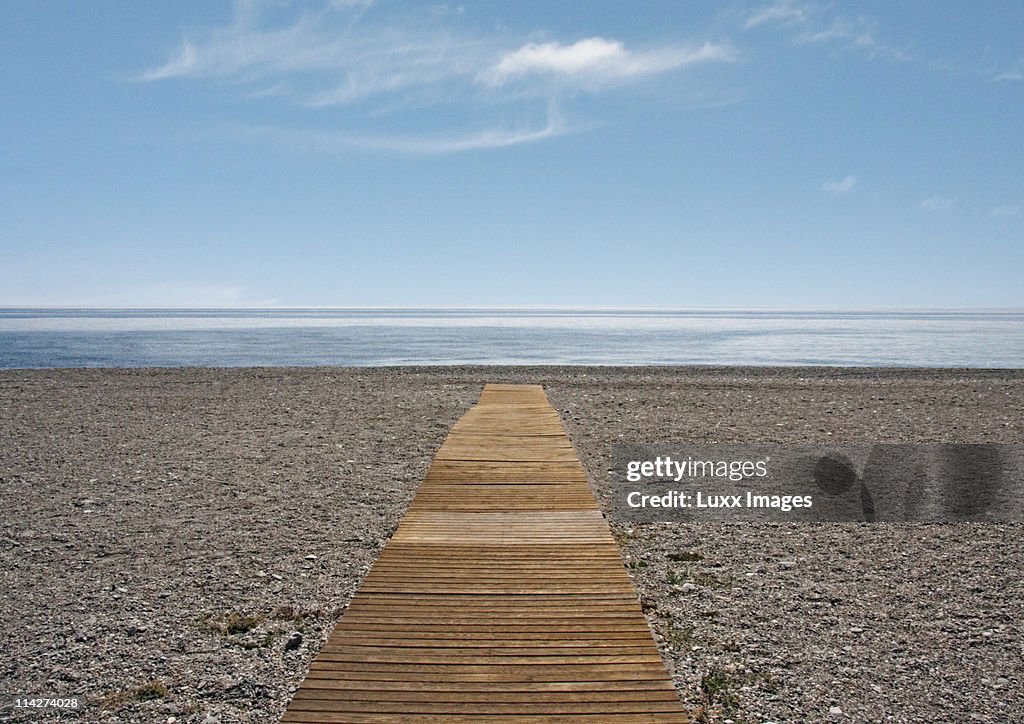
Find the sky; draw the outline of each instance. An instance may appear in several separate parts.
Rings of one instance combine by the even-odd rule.
[[[316,2],[7,2],[0,3],[0,306],[481,306],[881,308],[1024,307],[1024,2],[1004,2],[610,2],[560,3],[520,0],[452,4],[351,0]]]

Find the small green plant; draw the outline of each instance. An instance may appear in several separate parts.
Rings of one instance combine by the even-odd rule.
[[[159,680],[153,679],[131,689],[107,692],[100,700],[100,706],[104,709],[119,709],[131,701],[150,701],[165,698],[169,692],[167,685]]]
[[[263,638],[257,641],[248,641],[241,643],[242,649],[251,650],[270,647],[273,642],[274,637],[272,633],[268,633],[263,636]]]
[[[703,587],[710,588],[722,588],[729,589],[733,588],[733,578],[729,576],[718,577],[710,573],[701,572],[693,575],[693,582]]]
[[[613,536],[617,544],[620,548],[623,547],[628,543],[636,538],[635,534],[632,530],[626,529],[618,529],[613,532]]]
[[[667,559],[676,562],[694,562],[703,560],[703,556],[699,553],[694,551],[687,551],[687,552],[667,554]]]
[[[204,624],[210,629],[224,635],[234,635],[246,633],[256,628],[261,622],[261,617],[245,614],[235,611],[229,611],[227,613],[207,618]]]
[[[735,681],[729,675],[720,669],[714,668],[701,678],[701,689],[708,706],[719,706],[725,715],[733,714],[739,707],[739,695],[733,690]]]
[[[142,701],[149,701],[166,697],[168,693],[168,688],[162,681],[156,680],[152,680],[135,688],[132,692],[133,698]]]
[[[676,569],[669,569],[666,578],[667,583],[671,585],[678,585],[687,581],[690,579],[690,572],[688,566],[681,571]]]
[[[695,628],[691,625],[678,626],[673,622],[669,620],[664,638],[665,642],[672,648],[677,650],[688,647],[692,644]]]
[[[227,633],[232,634],[246,633],[259,625],[259,618],[252,616],[233,612],[227,616],[225,623],[225,629]]]

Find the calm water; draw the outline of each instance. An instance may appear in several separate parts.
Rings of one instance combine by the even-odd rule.
[[[845,312],[710,310],[363,309],[189,310],[0,309],[0,368],[186,366],[489,364],[649,364],[917,366],[1024,368],[1024,310],[966,311],[883,311]]]

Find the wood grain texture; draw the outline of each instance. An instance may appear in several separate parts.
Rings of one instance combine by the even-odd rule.
[[[283,722],[687,722],[681,704],[661,659],[607,525],[587,485],[585,473],[540,385],[488,385],[477,404],[453,426],[400,526],[368,574],[289,705]]]

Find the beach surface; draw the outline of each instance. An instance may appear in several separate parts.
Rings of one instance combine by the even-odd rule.
[[[82,722],[276,722],[307,668],[402,515],[450,425],[475,402],[485,381],[542,383],[561,417],[603,504],[617,444],[708,443],[1023,442],[1024,371],[788,368],[404,367],[1,371],[0,376],[0,654],[4,694],[31,696],[83,696]],[[628,524],[604,506],[684,705],[698,722],[1024,720],[1024,527],[1020,523],[922,524]],[[4,710],[0,720],[46,721],[38,712]]]

